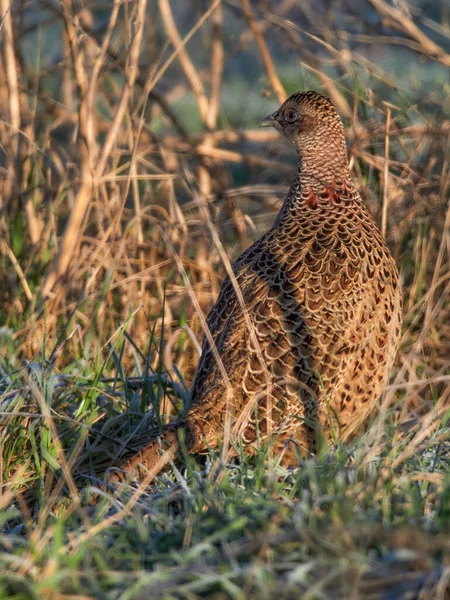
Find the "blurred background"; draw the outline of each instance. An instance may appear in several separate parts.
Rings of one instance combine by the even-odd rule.
[[[315,89],[333,98],[345,124],[354,181],[384,233],[399,266],[405,286],[404,333],[395,384],[411,386],[409,407],[425,407],[436,393],[446,393],[450,345],[449,262],[450,6],[443,1],[381,0],[161,0],[107,1],[97,0],[1,0],[0,111],[0,359],[5,370],[25,359],[46,358],[57,371],[89,369],[89,362],[107,357],[111,344],[119,344],[121,360],[130,375],[136,372],[141,352],[175,378],[192,379],[201,340],[200,312],[206,314],[216,297],[224,275],[224,259],[232,261],[270,226],[286,194],[296,163],[294,151],[275,131],[259,130],[256,125],[294,91]],[[427,377],[426,390],[419,382]]]

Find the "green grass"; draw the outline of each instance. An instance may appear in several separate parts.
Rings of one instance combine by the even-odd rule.
[[[102,483],[102,471],[112,463],[120,444],[141,422],[141,410],[158,404],[168,395],[181,407],[187,392],[161,372],[126,379],[120,366],[120,356],[111,351],[110,359],[89,374],[60,376],[36,362],[19,372],[6,373],[6,364],[2,369],[2,458],[3,486],[1,506],[0,597],[11,598],[216,598],[447,598],[450,518],[449,434],[448,411],[437,403],[434,416],[397,427],[394,407],[388,413],[381,429],[376,416],[367,432],[347,447],[325,448],[320,455],[302,462],[297,469],[288,471],[267,461],[265,449],[251,459],[242,453],[230,464],[218,466],[215,457],[187,458],[170,467],[147,490],[125,484],[107,490]],[[101,377],[103,370],[117,374],[109,379]],[[159,427],[156,417],[147,427]]]

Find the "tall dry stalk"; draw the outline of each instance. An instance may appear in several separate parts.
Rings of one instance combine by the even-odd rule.
[[[100,156],[96,158],[94,123],[95,97],[97,92],[97,79],[106,57],[106,50],[117,19],[120,4],[119,0],[114,3],[106,35],[93,69],[92,78],[89,79],[84,67],[84,53],[79,42],[76,24],[74,20],[72,0],[63,0],[62,13],[66,32],[69,43],[77,88],[79,105],[78,114],[78,146],[80,158],[80,184],[75,203],[64,235],[59,254],[43,288],[43,295],[47,297],[58,280],[63,277],[74,254],[83,222],[99,178],[103,175],[126,110],[138,72],[138,64],[142,38],[145,22],[146,0],[139,0],[135,8],[135,23],[136,27],[127,58],[124,84],[112,125],[105,140]]]

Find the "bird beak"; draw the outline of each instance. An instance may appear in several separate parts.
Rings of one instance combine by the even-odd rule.
[[[271,127],[271,126],[275,127],[278,123],[276,119],[275,118],[275,114],[277,113],[275,113],[268,116],[264,119],[263,119],[259,125],[259,127]]]

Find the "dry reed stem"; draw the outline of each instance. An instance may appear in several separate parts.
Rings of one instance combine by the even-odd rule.
[[[222,79],[224,54],[223,49],[222,31],[223,25],[223,12],[221,3],[213,14],[211,19],[212,25],[212,50],[210,72],[211,87],[207,113],[203,120],[207,131],[203,141],[203,147],[212,149],[214,145],[214,139],[210,136],[210,132],[216,128],[220,102],[220,94]],[[212,183],[210,171],[207,165],[201,164],[199,168],[198,181],[198,185],[202,200],[206,202],[212,191]]]
[[[390,136],[389,136],[391,121],[391,111],[389,107],[386,107],[386,123],[385,146],[385,163],[384,167],[383,190],[382,216],[381,225],[381,231],[383,236],[386,237],[388,212],[389,192],[389,146]]]
[[[211,73],[211,86],[208,110],[205,122],[207,128],[210,132],[216,128],[220,105],[220,95],[224,63],[223,32],[223,9],[221,3],[211,17],[212,29],[211,35],[212,37],[212,49],[210,73]]]
[[[422,53],[436,59],[447,67],[450,67],[450,54],[446,53],[443,48],[434,42],[416,26],[410,15],[405,11],[390,5],[384,0],[368,0],[374,7],[389,23],[393,27],[408,37],[414,40],[419,46]]]
[[[174,47],[179,49],[177,57],[193,92],[197,99],[200,115],[203,121],[206,122],[208,114],[209,105],[203,85],[199,76],[187,52],[185,43],[183,44],[174,20],[170,6],[169,0],[158,0],[159,8],[167,34]],[[216,11],[221,1],[215,3],[217,6]]]
[[[44,298],[48,297],[57,283],[65,274],[72,258],[79,236],[86,212],[92,197],[92,187],[91,182],[83,182],[77,194],[76,204],[71,214],[70,219],[62,240],[55,266],[51,269],[45,282],[42,291]]]
[[[209,103],[200,77],[197,72],[188,54],[186,47],[182,47],[178,55],[178,59],[181,67],[192,90],[197,100],[200,116],[206,126],[211,117],[209,113]],[[161,15],[165,26],[166,32],[172,44],[175,48],[180,46],[181,42],[181,37],[176,26],[168,0],[159,0],[159,6]],[[198,185],[200,192],[204,198],[208,197],[211,192],[211,178],[208,170],[204,164],[199,165],[198,180]],[[212,17],[220,10],[220,1]],[[198,248],[198,259],[202,254],[202,248]],[[220,67],[218,83],[220,87],[220,80],[221,68]],[[216,20],[216,24],[220,22],[220,15]],[[221,87],[217,91],[217,103],[219,99],[218,93]],[[207,139],[206,144],[207,147],[211,145]]]
[[[120,7],[122,4],[122,0],[114,0],[114,2],[104,37],[97,56],[92,68],[87,95],[87,109],[88,121],[87,125],[90,137],[94,140],[95,138],[95,123],[94,119],[96,108],[96,104],[97,84],[100,72],[106,60],[108,48],[110,44],[112,35],[117,22]]]
[[[20,162],[20,157],[18,156],[19,140],[19,134],[21,126],[20,105],[15,52],[14,48],[13,27],[11,9],[11,4],[9,0],[0,0],[1,20],[1,37],[3,41],[3,48],[6,76],[6,80],[8,91],[8,100],[10,127],[9,143],[11,156],[10,160],[17,161],[16,170]],[[14,176],[13,172],[10,172],[10,177]]]
[[[431,313],[434,302],[434,295],[438,289],[441,282],[440,276],[442,267],[443,267],[445,254],[447,253],[447,259],[450,259],[450,202],[449,202],[446,213],[442,237],[440,242],[439,249],[433,273],[433,277],[430,286],[429,297],[427,302],[424,323],[424,329],[428,330],[432,321],[432,315]]]
[[[72,116],[73,108],[73,101],[74,97],[71,62],[71,54],[70,45],[66,31],[64,28],[62,38],[63,48],[62,71],[62,102],[66,110],[65,111],[68,119]],[[57,109],[56,103],[53,108]]]
[[[33,298],[33,295],[30,288],[19,262],[14,254],[12,250],[7,243],[5,239],[0,239],[0,248],[2,252],[8,256],[18,276],[24,290],[24,292],[28,300],[31,302]]]
[[[135,14],[134,19],[135,29],[129,51],[127,53],[127,61],[124,73],[125,79],[121,97],[118,104],[111,128],[104,143],[101,154],[95,169],[95,177],[98,178],[102,176],[111,153],[113,146],[116,142],[118,132],[122,124],[123,120],[139,69],[139,57],[145,21],[145,15],[147,0],[138,0],[134,8]]]
[[[48,275],[42,291],[44,297],[48,296],[56,284],[60,281],[66,272],[73,255],[84,218],[92,197],[93,187],[98,180],[102,176],[117,136],[137,74],[140,48],[143,32],[146,4],[146,0],[139,0],[136,9],[136,31],[127,56],[128,61],[122,93],[113,122],[106,139],[100,156],[95,167],[91,171],[88,150],[86,144],[80,143],[81,163],[81,186],[78,192],[75,206],[64,234],[59,255]],[[80,132],[86,142],[88,138],[87,115],[87,102],[82,102],[86,97],[85,85],[87,78],[85,77],[81,54],[76,39],[76,31],[68,9],[71,0],[64,0],[65,4],[63,11],[64,21],[70,44],[79,97],[79,122]],[[188,34],[177,45],[172,54],[148,85],[147,92],[149,93],[192,36],[219,5],[221,0],[216,0],[198,21]]]
[[[444,253],[447,246],[448,238],[448,233],[450,226],[450,205],[447,210],[444,228],[444,234],[440,246],[437,260],[434,267],[432,283],[423,302],[427,308],[421,329],[411,349],[409,356],[412,360],[413,364],[417,363],[417,358],[422,353],[425,340],[428,337],[430,324],[433,318],[433,313],[436,309],[436,303],[433,302],[435,293],[438,288],[448,276],[441,279],[440,275]],[[372,431],[376,441],[366,457],[367,463],[372,459],[381,441],[383,434],[385,421],[388,409],[392,404],[394,399],[395,391],[404,387],[411,388],[415,388],[423,383],[416,378],[416,369],[410,365],[407,357],[403,356],[403,364],[397,372],[394,384],[385,388],[385,393],[381,403],[377,420],[377,426]],[[450,388],[449,386],[440,398],[447,397],[450,393]],[[408,371],[413,380],[406,385]],[[435,407],[430,414],[431,421],[436,413]],[[427,421],[427,427],[431,427],[430,431],[435,426]],[[432,377],[424,381],[430,383],[435,379]],[[422,437],[416,437],[417,441],[423,439]],[[442,312],[443,305],[438,311]],[[442,383],[445,380],[439,379]],[[441,406],[440,401],[437,406]]]
[[[12,5],[6,0],[0,0],[0,28],[6,77],[7,101],[9,112],[9,121],[8,136],[2,142],[7,148],[6,160],[10,189],[4,191],[11,191],[19,195],[25,206],[25,211],[27,219],[27,226],[31,244],[36,245],[39,241],[43,226],[41,220],[37,217],[32,198],[23,201],[22,190],[22,182],[25,183],[29,174],[30,164],[23,161],[23,156],[27,156],[26,141],[34,143],[26,132],[21,130],[22,118],[26,121],[30,117],[25,96],[22,103],[19,88],[18,74],[19,64],[16,58],[12,17]],[[25,128],[32,133],[30,123]],[[3,198],[0,207],[4,203]]]
[[[89,116],[88,91],[88,78],[84,66],[84,57],[78,39],[76,26],[70,11],[72,4],[71,0],[63,0],[62,7],[62,13],[65,29],[69,44],[77,88],[77,92],[79,104],[78,111],[78,146],[80,157],[80,187],[78,191],[74,206],[65,230],[58,256],[54,259],[54,264],[47,277],[42,290],[44,298],[48,296],[56,284],[65,274],[74,254],[86,213],[92,197],[93,186],[94,134],[92,127],[93,120]]]
[[[278,76],[271,56],[261,31],[255,20],[251,5],[249,0],[241,0],[245,16],[255,38],[272,88],[276,95],[280,104],[281,104],[286,100],[287,96],[286,92]]]
[[[62,5],[62,14],[66,33],[69,44],[77,89],[77,93],[79,102],[78,115],[78,137],[79,141],[78,148],[80,155],[80,176],[83,183],[87,183],[91,178],[92,169],[93,151],[93,132],[89,125],[89,109],[87,101],[88,85],[89,80],[84,65],[84,54],[78,37],[77,26],[70,11],[72,4],[72,0],[63,0]]]

